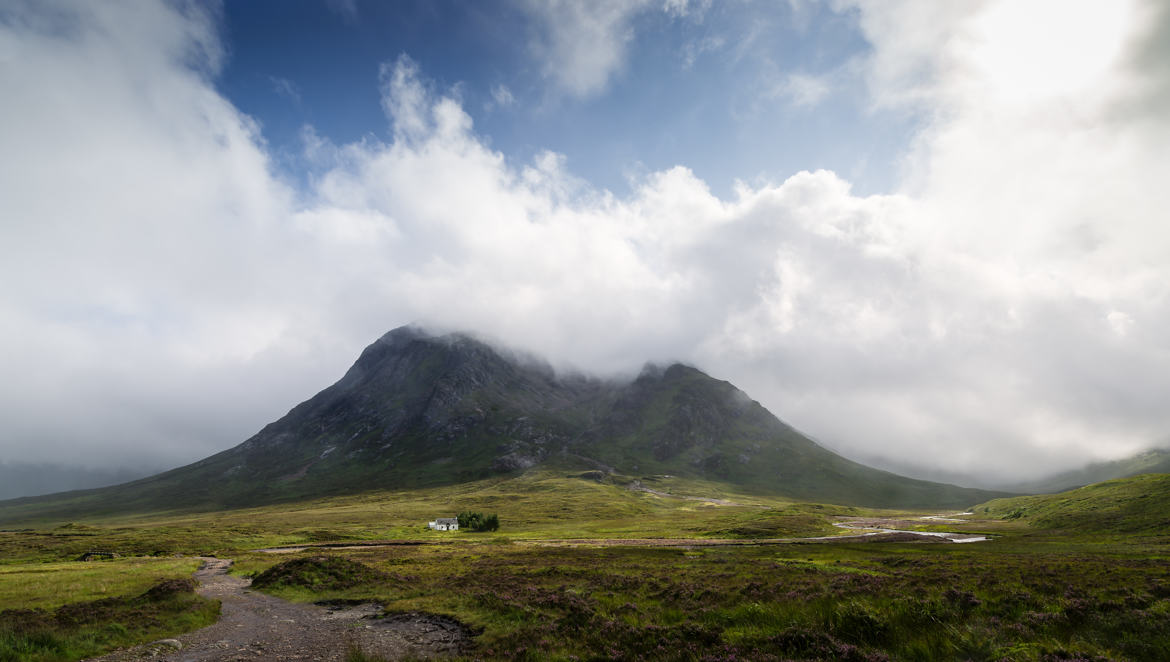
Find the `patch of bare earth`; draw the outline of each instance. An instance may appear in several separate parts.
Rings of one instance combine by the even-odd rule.
[[[209,558],[195,575],[200,584],[198,594],[222,601],[221,618],[215,625],[174,638],[118,651],[96,658],[91,662],[128,662],[150,659],[171,662],[266,660],[344,661],[350,646],[356,646],[367,654],[391,660],[409,657],[441,657],[470,651],[472,633],[463,625],[447,617],[415,612],[380,617],[381,606],[371,604],[320,606],[293,603],[250,590],[250,580],[228,574],[231,560]]]

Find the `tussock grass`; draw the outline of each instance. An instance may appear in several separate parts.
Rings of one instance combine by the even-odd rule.
[[[41,563],[16,565],[10,564],[0,565],[0,609],[53,609],[65,604],[140,593],[165,579],[190,577],[200,564],[199,559],[147,558],[121,558],[101,561]]]
[[[388,579],[387,575],[361,563],[337,556],[314,556],[286,561],[269,568],[254,578],[252,587],[260,589],[272,589],[286,587],[300,587],[314,591],[341,590],[351,588],[355,586],[381,582]]]
[[[170,636],[214,623],[219,613],[219,603],[199,597],[194,593],[195,581],[188,579],[166,580],[139,594],[66,604],[53,609],[5,609],[0,612],[0,662],[60,662],[76,660],[96,655],[116,647],[127,646]]]

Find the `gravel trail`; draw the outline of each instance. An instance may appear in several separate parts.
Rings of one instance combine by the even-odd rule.
[[[90,662],[130,662],[150,659],[171,662],[271,660],[344,661],[351,645],[357,645],[363,652],[390,660],[406,657],[439,657],[466,651],[470,645],[470,632],[457,622],[440,616],[418,613],[400,614],[380,619],[381,607],[370,603],[333,608],[293,603],[250,590],[250,580],[228,574],[232,560],[206,558],[194,577],[200,582],[198,593],[208,598],[221,600],[221,619],[211,626],[176,637],[92,658]]]

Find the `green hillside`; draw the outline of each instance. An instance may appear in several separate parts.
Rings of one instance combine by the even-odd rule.
[[[1043,480],[1019,485],[1011,491],[1034,494],[1059,492],[1094,483],[1151,473],[1170,473],[1170,450],[1157,448],[1147,450],[1128,458],[1106,462],[1094,463],[1080,469],[1062,473]]]
[[[964,508],[980,500],[977,494],[986,492],[908,478],[865,466],[832,453],[782,421],[730,383],[713,379],[695,368],[676,364],[658,373],[644,374],[622,393],[602,427],[590,433],[583,450],[629,472],[678,475],[724,482],[755,493],[780,495],[810,501],[888,507],[931,507]]]
[[[1072,532],[1155,533],[1164,534],[1170,526],[1170,474],[1148,474],[1098,483],[1056,494],[996,499],[980,505],[974,509],[974,513],[1010,520],[1021,520],[1036,528],[1051,529]]]

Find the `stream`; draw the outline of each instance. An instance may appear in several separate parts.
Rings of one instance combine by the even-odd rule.
[[[892,522],[905,523],[910,521],[901,519],[871,518],[869,519],[834,523],[834,526],[850,530],[865,532],[855,535],[864,536],[899,533],[943,538],[954,543],[967,543],[982,542],[990,540],[987,536],[975,534],[967,534],[952,532],[919,531],[907,529],[892,528],[884,525]],[[917,519],[933,522],[966,522],[953,516],[933,515],[921,517]],[[955,513],[956,516],[971,515],[971,512]]]

